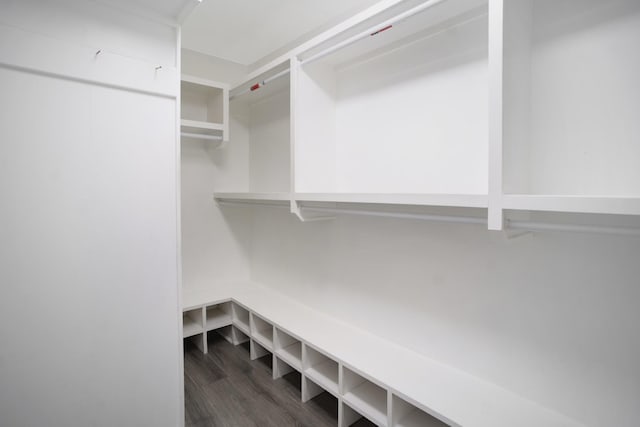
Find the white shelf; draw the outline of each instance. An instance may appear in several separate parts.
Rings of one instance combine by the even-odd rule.
[[[640,215],[640,197],[591,196],[559,195],[540,195],[512,194],[514,195],[503,195],[503,208],[507,209],[539,211],[569,212],[578,213],[612,214],[633,215]]]
[[[231,316],[230,313],[226,312],[219,306],[212,306],[206,308],[206,331],[218,329],[232,324]]]
[[[369,193],[296,193],[292,196],[295,200],[303,202],[325,202],[348,203],[401,205],[438,206],[459,207],[486,208],[488,205],[488,195],[458,194],[413,194],[391,193],[387,194]]]
[[[226,141],[228,137],[229,108],[228,101],[228,85],[199,77],[183,75],[181,79],[181,118],[180,123],[181,131],[187,138],[197,138],[197,134],[211,137],[220,137],[220,141]],[[204,137],[201,139],[213,139]]]
[[[325,361],[314,365],[305,370],[305,375],[332,394],[336,396],[338,395],[338,364],[334,361],[327,358]]]
[[[387,422],[387,394],[385,390],[369,381],[365,381],[351,391],[345,393],[344,400],[350,407],[379,426],[386,426]]]
[[[284,348],[277,350],[277,355],[283,360],[294,368],[301,372],[302,368],[302,344],[298,341]]]
[[[251,192],[216,192],[213,197],[217,200],[245,201],[249,202],[256,201],[272,201],[277,202],[290,201],[291,197],[290,193],[273,193]]]
[[[637,1],[610,2],[583,1],[573,3],[571,8],[558,7],[558,2],[524,0],[504,2],[503,148],[503,187],[506,194],[531,194],[529,201],[521,196],[505,200],[505,208],[595,213],[639,214],[639,202],[611,196],[640,195],[640,180],[638,132],[639,91],[640,58],[636,41],[640,38],[640,15]],[[555,197],[564,194],[585,196]]]

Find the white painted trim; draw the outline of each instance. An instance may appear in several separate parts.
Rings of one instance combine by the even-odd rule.
[[[489,0],[489,118],[489,149],[488,170],[489,174],[488,225],[489,230],[503,230],[502,194],[503,190],[503,79],[503,23],[504,7],[503,0]]]

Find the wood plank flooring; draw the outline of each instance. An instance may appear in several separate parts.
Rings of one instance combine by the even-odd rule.
[[[251,362],[249,358],[248,345],[233,346],[214,332],[209,332],[209,354],[205,355],[186,339],[184,344],[185,386],[185,427],[337,427],[337,400],[331,395],[325,392],[305,404],[301,402],[300,389],[300,373],[294,372],[276,380],[272,380],[271,355]],[[362,418],[351,427],[366,427],[375,425]]]

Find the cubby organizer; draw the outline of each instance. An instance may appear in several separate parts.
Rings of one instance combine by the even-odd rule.
[[[581,424],[493,384],[432,360],[298,304],[259,286],[233,284],[233,290],[212,290],[191,295],[185,301],[184,312],[202,316],[211,306],[221,311],[230,310],[232,324],[215,330],[234,345],[249,341],[249,356],[251,360],[260,359],[272,369],[272,375],[275,380],[295,370],[300,372],[301,401],[306,402],[325,391],[337,398],[338,427],[348,427],[363,416],[378,426],[393,427],[441,427],[446,425],[472,427],[579,427]],[[249,335],[241,331],[247,323],[251,326]],[[206,333],[202,347],[206,350]]]
[[[233,89],[237,146],[228,146],[234,164],[216,188],[215,197],[219,202],[287,206],[303,220],[325,217],[351,213],[348,204],[357,204],[361,209],[379,211],[375,216],[401,216],[387,213],[379,204],[407,213],[414,207],[468,208],[472,221],[462,221],[447,214],[455,222],[475,222],[480,209],[489,229],[554,230],[640,235],[640,221],[629,227],[625,218],[592,217],[593,221],[578,228],[549,219],[547,223],[524,221],[516,211],[632,215],[640,218],[640,171],[637,167],[640,99],[637,95],[640,54],[633,42],[640,37],[640,4],[632,0],[609,2],[586,0],[565,7],[551,0],[388,0],[384,8],[376,7],[344,22],[266,64]]]
[[[229,88],[227,84],[212,81],[198,77],[183,75],[181,79],[181,137],[186,138],[221,142],[228,140],[229,128]]]

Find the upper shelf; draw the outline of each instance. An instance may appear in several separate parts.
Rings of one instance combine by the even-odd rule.
[[[560,195],[504,195],[502,205],[504,209],[540,211],[583,213],[630,215],[640,215],[640,197],[590,196]]]
[[[211,140],[226,141],[228,137],[228,98],[229,90],[228,85],[221,83],[193,76],[183,75],[181,79],[181,133],[183,137],[197,138]]]
[[[247,192],[215,192],[214,199],[221,200],[251,202],[278,202],[287,201],[341,203],[376,204],[455,207],[486,208],[488,203],[487,195],[428,194],[387,194],[365,193],[272,193]]]
[[[379,204],[402,205],[437,206],[463,207],[480,208],[486,208],[488,204],[488,199],[486,195],[450,194],[403,194],[399,193],[389,194],[363,193],[295,193],[293,198],[298,201],[305,202],[325,202],[348,203]]]

